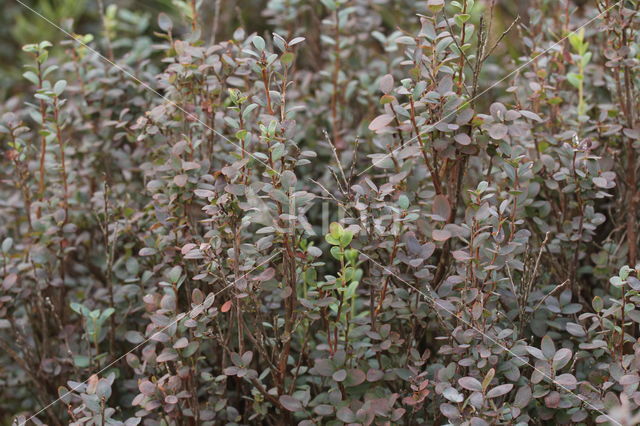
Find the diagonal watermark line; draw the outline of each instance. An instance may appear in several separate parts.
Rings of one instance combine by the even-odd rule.
[[[563,390],[572,395],[592,409],[598,412],[606,417],[616,424],[622,426],[622,424],[598,408],[585,397],[574,392],[554,379],[543,371],[528,362],[528,360],[518,355],[495,338],[480,330],[471,323],[462,317],[458,316],[441,304],[437,303],[437,296],[429,295],[424,292],[369,256],[361,251],[358,253],[376,265],[381,268],[386,272],[417,292],[433,305],[443,310],[492,342],[524,364],[528,366],[559,387]],[[353,218],[341,202],[334,197],[323,185],[311,180],[323,189],[337,204],[349,216]],[[427,288],[430,294],[435,294],[434,290],[427,284]]]
[[[123,359],[129,354],[147,343],[158,334],[166,330],[187,316],[193,311],[202,307],[205,302],[204,302],[192,307],[189,311],[177,315],[176,319],[160,329],[153,332],[151,336],[128,351],[98,371],[93,373],[89,376],[98,375],[105,371]],[[18,426],[23,426],[27,424],[27,422],[57,403],[59,401],[72,393],[86,383],[89,379],[86,380],[78,384],[72,389],[64,394],[41,409],[23,422],[18,424]],[[214,298],[235,284],[239,280],[246,278],[251,273],[260,267],[268,263],[281,253],[279,249],[277,252],[242,275],[238,280],[234,281],[221,289],[214,294]]]
[[[536,60],[561,44],[571,36],[575,34],[598,19],[605,14],[618,5],[624,0],[620,0],[615,3],[588,21],[566,35],[546,49],[517,68],[481,92],[470,99],[463,102],[461,106],[448,113],[433,124],[428,125],[427,129],[423,133],[419,133],[401,146],[396,148],[389,153],[373,161],[371,165],[356,175],[360,176],[379,164],[389,157],[394,155],[397,151],[404,149],[411,145],[422,136],[424,136],[431,132],[436,126],[452,116],[483,95],[495,87],[519,72]]]
[[[185,114],[191,119],[199,123],[209,130],[251,157],[280,176],[280,173],[245,149],[232,141],[223,134],[212,128],[197,116],[187,111],[175,102],[171,100],[141,80],[136,76],[83,42],[61,27],[40,13],[24,3],[20,0],[14,0],[18,3],[47,22],[70,38],[78,44],[87,49],[112,66],[136,82],[145,89],[158,96]]]

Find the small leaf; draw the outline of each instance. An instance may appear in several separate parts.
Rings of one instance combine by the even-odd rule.
[[[393,90],[394,84],[394,79],[392,75],[390,74],[385,74],[380,80],[380,89],[384,94],[388,94]]]
[[[602,188],[607,188],[608,186],[608,180],[602,177],[594,177],[592,180],[595,186]]]
[[[340,382],[344,381],[347,377],[347,372],[344,368],[333,373],[332,377],[336,382]]]
[[[458,403],[462,402],[464,399],[464,397],[459,391],[452,387],[449,387],[444,390],[442,394],[447,400]]]
[[[495,375],[495,369],[491,368],[487,373],[485,377],[482,382],[482,391],[485,392]],[[482,305],[477,305],[480,306]]]
[[[552,339],[547,335],[545,335],[542,339],[541,345],[541,349],[544,356],[547,360],[551,360],[555,354],[556,352],[555,346]]]
[[[352,410],[347,407],[343,407],[337,411],[336,416],[340,421],[347,423],[351,423],[355,421],[356,421],[356,417]]]
[[[305,37],[295,37],[295,38],[291,40],[288,44],[289,47],[291,47],[302,42],[306,40]]]
[[[572,355],[572,351],[567,348],[562,348],[557,351],[553,357],[552,365],[554,369],[559,370],[568,364],[571,359]]]
[[[398,199],[398,205],[401,209],[406,210],[408,209],[410,205],[410,201],[408,197],[404,194],[401,194]]]
[[[577,383],[577,379],[571,374],[563,374],[556,377],[555,382],[559,384],[568,389],[573,389],[575,388]]]
[[[139,381],[138,387],[139,391],[146,396],[148,396],[153,395],[156,391],[156,385],[150,381],[148,380],[144,380],[140,382]]]
[[[60,96],[64,91],[67,85],[67,82],[64,80],[60,80],[55,83],[53,90],[56,95],[56,96]]]
[[[289,395],[281,395],[279,398],[279,402],[281,403],[283,407],[289,411],[294,412],[301,411],[303,408],[301,402],[297,399]]]
[[[226,302],[222,305],[222,306],[220,310],[224,313],[228,312],[231,308],[233,304],[233,302],[234,301],[230,300]]]
[[[461,134],[457,134],[454,138],[455,141],[461,145],[465,146],[471,144],[471,139],[468,135],[464,133],[459,133]]]
[[[432,214],[437,216],[436,220],[446,221],[448,219],[451,212],[451,207],[449,201],[447,197],[443,195],[436,195],[433,200],[432,209]]]
[[[353,368],[348,370],[346,385],[352,387],[357,386],[361,384],[366,380],[366,376],[365,372],[357,368]]]
[[[432,231],[432,238],[436,241],[442,242],[448,240],[452,236],[450,232],[446,230],[442,229],[443,230],[437,230],[437,229]]]
[[[314,413],[321,416],[328,416],[332,415],[334,411],[334,407],[330,405],[326,404],[320,404],[314,408]]]
[[[482,390],[482,384],[476,379],[472,377],[463,377],[458,380],[458,384],[465,389],[472,391],[481,392]]]
[[[79,368],[86,368],[90,366],[89,357],[87,356],[79,355],[75,355],[73,356],[74,364],[75,366]]]
[[[495,387],[490,390],[486,395],[487,399],[498,397],[506,394],[512,390],[513,388],[513,384],[504,384]]]
[[[540,122],[544,121],[540,116],[535,113],[525,110],[520,110],[519,113],[523,116],[527,118],[535,121]]]
[[[181,277],[182,273],[182,268],[178,265],[176,265],[167,272],[167,276],[172,283],[177,283]]]
[[[458,261],[464,262],[467,261],[471,260],[472,258],[468,252],[464,250],[456,250],[451,253],[452,256]]]
[[[595,312],[601,312],[604,306],[604,303],[602,298],[598,296],[595,296],[593,299],[592,303],[593,309],[594,307]]]
[[[507,136],[508,132],[508,128],[505,124],[497,123],[490,126],[489,131],[489,136],[494,139],[497,140],[501,140],[505,138]]]
[[[528,405],[531,400],[532,396],[532,392],[530,386],[523,386],[517,391],[513,405],[519,408],[523,409]]]
[[[380,380],[384,378],[384,373],[383,371],[371,368],[367,372],[366,377],[367,381],[371,382],[375,382]]]
[[[157,250],[153,248],[145,247],[146,248],[142,248],[139,252],[139,256],[149,256],[153,255],[157,253]]]
[[[624,386],[633,384],[640,383],[640,377],[636,374],[628,374],[623,376],[619,379],[619,383]]]
[[[178,358],[178,354],[176,350],[172,348],[165,348],[156,359],[157,362],[166,362],[174,360]]]
[[[1,248],[4,253],[8,253],[11,249],[13,246],[13,239],[9,237],[8,237],[3,240]]]
[[[261,37],[257,35],[253,37],[252,42],[256,49],[261,52],[264,50],[265,46],[265,40]]]
[[[162,12],[158,15],[158,24],[161,30],[166,31],[164,32],[169,32],[171,31],[173,27],[173,23],[171,19],[166,13]]]
[[[586,333],[584,329],[581,325],[574,323],[570,322],[566,324],[566,329],[568,333],[574,336],[578,337],[582,337],[586,336]]]
[[[452,404],[444,403],[440,405],[440,410],[442,414],[446,417],[450,419],[455,419],[460,417],[460,413],[458,409],[454,406]]]
[[[436,13],[443,9],[444,5],[444,0],[428,0],[427,5],[428,9],[433,13]]]
[[[369,130],[376,132],[378,132],[383,129],[390,123],[394,120],[394,116],[387,114],[382,114],[374,119],[369,125]]]
[[[194,192],[196,196],[204,198],[211,198],[215,196],[215,194],[213,191],[201,189],[195,189]]]
[[[567,80],[568,80],[570,84],[576,88],[580,88],[581,84],[582,84],[583,78],[582,76],[574,73],[569,73],[567,76]]]
[[[280,60],[282,64],[287,65],[292,64],[295,59],[295,54],[291,52],[285,52],[280,58]],[[244,117],[244,112],[243,114],[243,119]]]
[[[544,355],[540,349],[531,346],[527,346],[526,348],[527,352],[536,358],[540,360],[546,360],[545,356]]]
[[[180,174],[182,175],[176,175],[173,179],[174,184],[179,187],[184,187],[186,184],[188,180],[188,176],[184,174]]]

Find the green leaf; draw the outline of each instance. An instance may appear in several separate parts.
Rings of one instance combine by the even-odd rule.
[[[52,65],[48,67],[47,68],[42,74],[43,78],[45,77],[52,72],[58,69],[59,67],[56,65]]]
[[[601,312],[604,306],[603,300],[601,297],[597,296],[596,295],[593,299],[592,304],[593,308],[597,313]]]
[[[35,85],[37,85],[39,84],[39,80],[37,75],[32,71],[28,71],[24,73],[23,72],[23,77],[28,80]]]
[[[89,358],[88,356],[80,355],[74,355],[73,358],[74,365],[79,368],[85,368],[89,367]]]
[[[257,35],[252,39],[253,46],[254,45],[258,51],[262,52],[265,48],[265,40],[261,37]]]
[[[403,194],[398,197],[398,207],[399,207],[403,210],[407,210],[409,207],[409,197],[408,197],[404,194]]]
[[[615,277],[611,277],[609,281],[613,286],[617,287],[621,287],[623,284],[623,280],[618,276],[613,276]]]
[[[350,298],[354,296],[356,291],[359,284],[359,282],[358,281],[354,281],[350,283],[346,290],[345,295],[346,298]]]
[[[584,28],[581,28],[578,32],[574,32],[570,34],[569,33],[568,39],[569,37],[569,41],[575,52],[579,52],[582,48],[584,39]]]
[[[280,60],[282,64],[287,65],[292,64],[295,59],[295,54],[291,52],[286,52],[288,53],[284,53],[281,57]]]
[[[628,265],[624,265],[626,266],[621,267],[619,273],[620,278],[623,280],[627,280],[630,274],[631,270],[631,269]]]
[[[100,316],[100,322],[103,322],[112,315],[115,311],[115,309],[110,307],[109,307],[102,312]]]
[[[465,23],[469,20],[471,16],[468,14],[457,14],[454,19],[457,25],[461,27]]]
[[[434,14],[438,12],[443,9],[444,5],[444,0],[428,0],[427,5],[428,9]]]
[[[272,151],[272,161],[276,162],[277,161],[285,154],[285,147],[282,143],[278,143],[273,146]]]
[[[332,222],[334,223],[331,223],[329,228],[330,234],[333,238],[338,239],[339,239],[342,234],[344,230],[340,224],[336,222]]]
[[[322,4],[328,9],[332,11],[334,11],[337,9],[337,5],[335,1],[333,0],[321,0]]]
[[[179,266],[175,266],[170,270],[168,271],[167,276],[172,283],[177,283],[179,280],[181,276],[182,272],[182,268]]]
[[[343,258],[343,253],[341,249],[337,245],[333,245],[335,246],[331,247],[330,252],[334,258],[338,260],[342,260]]]
[[[351,242],[353,238],[353,232],[349,231],[344,231],[340,237],[340,245],[343,247],[347,247]]]
[[[2,250],[4,253],[8,253],[9,251],[13,246],[13,239],[9,237],[8,237],[4,239],[2,243]]]
[[[22,50],[26,52],[31,53],[37,52],[38,46],[35,44],[27,44],[22,47]]]
[[[258,105],[254,103],[249,105],[244,109],[244,110],[242,114],[243,120],[247,120],[248,117],[251,112],[258,107]]]
[[[349,249],[345,250],[345,255],[348,260],[351,264],[355,266],[356,265],[359,253],[357,250],[353,249]]]
[[[571,85],[572,85],[576,88],[580,88],[581,84],[582,84],[583,78],[582,76],[575,73],[570,73],[567,75],[567,79]]]

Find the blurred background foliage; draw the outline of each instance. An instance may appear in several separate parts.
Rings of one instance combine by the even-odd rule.
[[[1,0],[2,11],[0,15],[0,98],[6,98],[21,91],[25,82],[20,76],[22,64],[27,58],[19,53],[22,45],[48,40],[55,46],[67,36],[52,25],[29,11],[21,4],[13,0]],[[55,24],[82,34],[95,34],[102,31],[99,0],[24,0],[23,3],[37,11]],[[104,9],[116,6],[117,12],[124,21],[141,18],[142,24],[155,21],[150,18],[163,11],[173,18],[179,18],[182,13],[188,13],[189,8],[185,1],[177,0],[119,0],[115,1],[103,0]],[[225,28],[234,28],[241,23],[249,23],[253,27],[265,27],[259,23],[265,20],[258,16],[251,16],[256,11],[262,10],[267,1],[255,0],[255,8],[233,9],[233,16],[227,16]],[[201,11],[205,20],[212,18],[217,0],[200,0],[203,4]],[[150,36],[155,28],[147,28]],[[180,23],[181,19],[173,19]]]
[[[21,91],[27,82],[20,77],[23,62],[29,58],[19,53],[23,45],[49,39],[56,47],[66,36],[52,25],[29,11],[15,0],[1,0],[2,11],[0,15],[0,98],[6,98]],[[197,0],[201,4],[200,13],[205,25],[205,39],[210,40],[213,36],[213,19],[215,7],[221,7],[224,15],[218,28],[219,37],[229,37],[237,27],[244,26],[253,30],[260,34],[271,29],[268,17],[260,16],[260,11],[265,10],[268,3],[270,10],[275,10],[281,2],[283,11],[296,4],[297,0],[253,0],[254,7],[228,7],[236,0]],[[23,0],[23,2],[56,24],[76,33],[87,34],[96,34],[103,31],[100,16],[100,0]],[[102,0],[103,6],[106,10],[111,9],[120,15],[120,22],[129,22],[133,25],[145,26],[149,37],[156,30],[154,16],[161,12],[167,13],[176,22],[185,22],[179,17],[190,12],[189,0]],[[508,0],[496,0],[497,4],[494,30],[501,33],[516,16],[526,13],[529,0],[524,0],[515,2]],[[396,29],[403,14],[400,10],[406,6],[406,0],[396,0],[390,8],[387,3],[379,8],[386,27]],[[515,46],[509,46],[515,40],[505,40],[505,45],[508,51],[513,51]],[[322,7],[319,0],[318,7]]]

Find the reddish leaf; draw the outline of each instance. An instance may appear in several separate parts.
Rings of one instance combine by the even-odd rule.
[[[175,184],[179,187],[184,187],[186,184],[188,180],[188,176],[184,174],[179,175],[175,176],[173,180]]]
[[[267,281],[271,279],[275,276],[275,272],[276,272],[274,268],[268,268],[262,272],[258,275],[253,278],[253,280],[260,281]]]
[[[432,233],[432,238],[436,241],[445,241],[451,238],[451,234],[449,231],[442,229],[444,230],[433,230]]]
[[[222,306],[220,310],[224,313],[228,312],[231,308],[233,304],[233,302],[234,301],[230,300],[226,302],[222,305]]]
[[[471,257],[468,252],[467,252],[463,250],[456,250],[451,253],[456,260],[461,261],[467,261],[471,259]]]
[[[446,221],[451,213],[451,208],[447,197],[443,195],[436,195],[433,200],[432,209],[432,214],[439,217],[437,217],[436,220]]]

